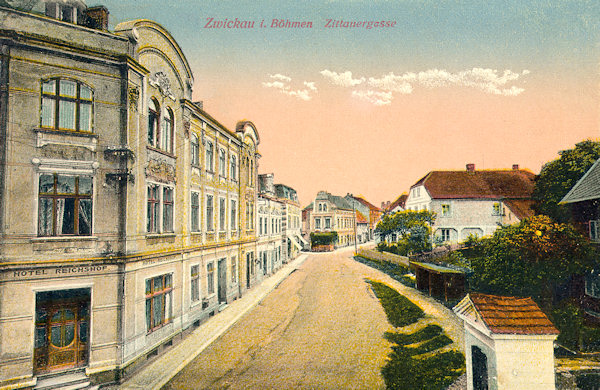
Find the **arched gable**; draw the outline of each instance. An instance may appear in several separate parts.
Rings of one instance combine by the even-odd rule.
[[[236,133],[241,140],[246,143],[246,139],[253,143],[253,148],[256,150],[260,142],[259,135],[255,125],[250,121],[239,121],[236,126]]]
[[[193,84],[193,75],[189,64],[179,45],[168,31],[159,24],[150,20],[143,19],[120,23],[115,29],[115,33],[126,36],[135,43],[135,56],[137,60],[151,72],[151,77],[159,73],[165,73],[166,70],[173,75],[182,94],[186,99],[191,99],[191,87]]]

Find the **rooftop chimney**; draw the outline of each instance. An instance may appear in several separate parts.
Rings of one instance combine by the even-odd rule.
[[[513,164],[512,167],[513,170],[519,170],[519,164]]]
[[[473,163],[468,163],[467,165],[466,163],[466,168],[467,172],[474,172],[475,170],[475,164]]]
[[[88,8],[84,11],[86,16],[86,26],[92,28],[107,31],[108,29],[108,20],[109,12],[107,8],[103,6],[97,6]]]

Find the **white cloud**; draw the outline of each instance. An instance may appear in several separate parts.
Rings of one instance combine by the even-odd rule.
[[[286,95],[298,98],[305,101],[308,101],[312,99],[311,92],[315,92],[317,89],[314,82],[303,82],[304,86],[308,87],[308,89],[292,89],[289,83],[293,80],[290,77],[279,74],[269,75],[269,77],[282,81],[264,82],[262,84],[264,87],[277,89],[282,93]]]
[[[333,71],[328,70],[324,70],[319,73],[329,79],[333,84],[345,87],[353,87],[362,83],[365,81],[365,78],[355,79],[352,78],[352,71],[347,71],[342,73],[338,73]]]
[[[356,90],[352,92],[352,96],[356,97],[362,100],[364,100],[377,106],[390,105],[393,98],[392,92],[384,92],[369,90],[366,91],[362,90]]]
[[[292,79],[290,77],[277,73],[279,74],[270,75],[268,76],[274,79],[280,80],[282,81],[291,82]]]
[[[317,91],[317,89],[315,85],[315,82],[310,82],[304,81],[303,84],[311,90],[313,91]]]
[[[376,78],[370,77],[368,81],[369,86],[375,87],[380,89],[384,91],[388,91],[397,92],[404,94],[409,94],[413,92],[413,88],[410,82],[416,80],[416,75],[413,73],[407,73],[404,75],[398,76],[391,72],[389,74],[385,75],[380,78]]]

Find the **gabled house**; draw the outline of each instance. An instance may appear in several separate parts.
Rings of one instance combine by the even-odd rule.
[[[405,209],[405,204],[408,197],[408,194],[404,193],[397,198],[397,199],[392,202],[388,202],[382,209],[383,213],[388,214],[394,213],[398,211],[404,211]]]
[[[414,211],[427,210],[435,212],[437,216],[433,228],[436,242],[455,243],[465,240],[471,235],[480,237],[491,235],[500,225],[516,223],[523,219],[533,215],[531,195],[533,191],[535,175],[529,171],[520,169],[518,165],[509,170],[485,170],[477,171],[474,164],[467,164],[465,171],[431,171],[412,186],[405,203],[405,209]]]
[[[374,238],[374,231],[376,226],[380,219],[383,214],[383,211],[362,197],[349,194],[344,198],[354,206],[356,211],[360,212],[362,216],[366,218],[367,228],[367,234],[364,238],[363,236],[359,242],[365,242]],[[358,227],[362,228],[362,226],[358,226]]]
[[[600,244],[600,160],[597,160],[591,167],[561,200],[560,204],[569,204],[571,207],[572,217],[576,224],[589,235],[590,240],[594,243]],[[576,284],[574,293],[578,296],[587,318],[600,325],[600,269],[597,269],[585,276]]]
[[[310,236],[310,232],[337,232],[338,236],[337,246],[348,246],[354,244],[355,238],[355,229],[356,217],[355,210],[352,203],[348,202],[344,197],[333,195],[325,191],[319,191],[314,201],[302,211],[303,225],[303,231],[306,236]]]

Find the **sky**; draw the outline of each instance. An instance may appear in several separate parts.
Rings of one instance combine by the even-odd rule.
[[[238,120],[252,120],[261,135],[259,173],[275,173],[275,183],[283,183],[297,189],[302,206],[308,205],[321,189],[337,195],[359,194],[376,205],[395,199],[431,170],[464,170],[467,163],[474,163],[477,169],[509,169],[515,164],[536,173],[561,150],[572,148],[579,140],[600,138],[600,2],[596,0],[510,0],[481,1],[439,0],[254,1],[210,0],[105,0],[97,2],[87,1],[88,6],[102,4],[109,9],[111,27],[130,19],[153,19],[165,27],[179,43],[194,73],[193,100],[203,101],[204,109],[232,130]],[[287,22],[310,22],[311,28],[276,26]],[[237,19],[240,27],[214,27]],[[368,23],[384,21],[383,27]]]

